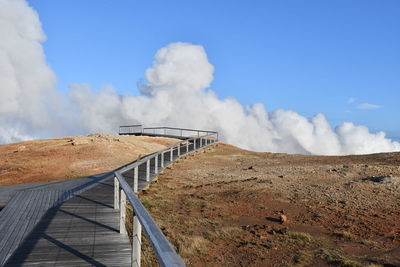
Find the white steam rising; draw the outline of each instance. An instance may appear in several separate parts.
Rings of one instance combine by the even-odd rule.
[[[99,92],[94,92],[89,85],[77,84],[71,85],[68,96],[63,99],[52,89],[55,85],[55,76],[46,64],[41,44],[44,38],[40,23],[35,12],[23,1],[0,0],[0,34],[8,37],[0,45],[0,86],[1,90],[0,107],[0,142],[7,143],[47,134],[49,136],[73,133],[72,127],[83,132],[98,132],[115,133],[119,125],[127,123],[139,123],[150,126],[160,126],[164,125],[218,130],[224,141],[252,150],[262,151],[333,155],[346,154],[358,154],[400,150],[400,143],[386,138],[384,133],[370,133],[366,127],[345,123],[333,130],[323,114],[318,114],[310,120],[293,111],[283,110],[267,112],[263,104],[256,104],[244,107],[234,98],[220,99],[214,91],[208,89],[213,79],[213,67],[209,61],[203,47],[186,43],[173,43],[159,50],[156,55],[152,67],[146,71],[146,82],[140,86],[141,96],[128,95],[120,96],[111,85],[103,87]],[[45,132],[41,129],[57,129],[58,131]]]

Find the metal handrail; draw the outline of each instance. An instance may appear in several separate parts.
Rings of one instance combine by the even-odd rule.
[[[135,214],[147,235],[151,244],[153,247],[161,266],[185,266],[185,265],[171,245],[155,222],[131,188],[124,178],[119,172],[114,172],[120,184],[120,186],[125,193],[126,197],[130,202]]]
[[[218,133],[215,131],[203,130],[197,129],[181,128],[172,127],[168,127],[162,126],[164,127],[145,127],[143,128],[144,130],[149,129],[167,129],[176,130],[191,131],[200,132],[204,132],[216,134]],[[125,126],[128,127],[130,126]]]
[[[155,159],[155,173],[158,173],[158,158],[161,153],[161,168],[165,168],[164,161],[164,153],[169,150],[171,154],[170,163],[174,162],[173,155],[174,148],[178,148],[178,159],[181,155],[182,144],[186,144],[186,153],[189,153],[189,144],[193,142],[193,151],[218,142],[218,133],[213,131],[203,131],[207,134],[197,137],[195,137],[180,141],[154,153],[148,155],[120,169],[115,172],[114,203],[114,209],[120,209],[120,233],[126,233],[125,225],[126,211],[126,199],[131,205],[135,215],[133,221],[132,266],[140,267],[141,245],[141,232],[142,226],[149,239],[150,242],[161,266],[186,266],[171,245],[138,198],[135,193],[138,191],[138,167],[143,164],[147,164],[146,171],[146,181],[149,177],[150,167],[150,160]],[[123,176],[123,174],[134,169],[134,183],[133,190]],[[161,128],[171,128],[181,130],[180,128],[166,127]],[[198,147],[195,146],[199,143]]]

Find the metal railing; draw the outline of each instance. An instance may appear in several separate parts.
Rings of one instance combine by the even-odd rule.
[[[114,209],[120,209],[120,232],[123,234],[128,234],[125,226],[126,218],[126,203],[129,202],[132,207],[134,215],[132,222],[132,266],[139,267],[141,262],[141,241],[142,227],[146,234],[161,266],[186,266],[169,242],[136,195],[139,188],[139,166],[146,164],[146,173],[145,178],[146,182],[150,183],[150,169],[151,161],[154,162],[154,174],[156,175],[169,164],[183,155],[218,142],[218,133],[213,131],[208,131],[167,127],[152,127],[150,128],[141,128],[142,132],[150,129],[155,130],[164,129],[195,132],[198,133],[196,137],[189,137],[157,152],[146,156],[120,169],[115,172],[114,187]],[[124,174],[133,170],[133,188],[129,185],[125,179]],[[166,160],[166,153],[168,153],[169,161]],[[180,132],[178,136],[183,136],[183,132]],[[161,134],[162,135],[171,135],[166,133]],[[131,126],[122,126],[125,127],[133,127]]]
[[[128,125],[124,126],[120,126],[119,131],[119,135],[130,134],[155,135],[173,136],[178,137],[194,137],[207,136],[214,135],[217,140],[218,138],[218,132],[205,130],[191,129],[187,128],[165,127],[142,127],[142,125]]]
[[[124,126],[120,126],[119,129],[119,133],[120,135],[129,134],[138,134],[142,133],[142,125],[126,125]]]

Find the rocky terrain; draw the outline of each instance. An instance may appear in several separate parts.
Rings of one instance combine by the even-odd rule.
[[[337,157],[258,153],[241,150],[225,143],[206,152],[188,156],[160,174],[157,181],[146,191],[141,194],[141,199],[180,254],[188,266],[400,266],[400,153]],[[146,249],[146,264],[153,265],[153,258]]]

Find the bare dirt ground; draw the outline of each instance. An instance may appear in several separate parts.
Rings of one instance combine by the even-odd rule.
[[[157,151],[178,141],[177,139],[137,136],[115,136],[100,134],[92,134],[88,135],[51,139],[36,140],[4,145],[0,145],[0,186],[9,185],[66,180],[110,171],[135,160],[141,155],[145,155]]]
[[[390,153],[369,155],[336,157],[293,155],[249,152],[223,143],[205,153],[197,153],[179,161],[159,175],[157,182],[151,185],[150,189],[141,194],[141,199],[188,266],[400,266],[400,153]],[[146,265],[153,265],[154,260],[146,247],[144,258]]]

